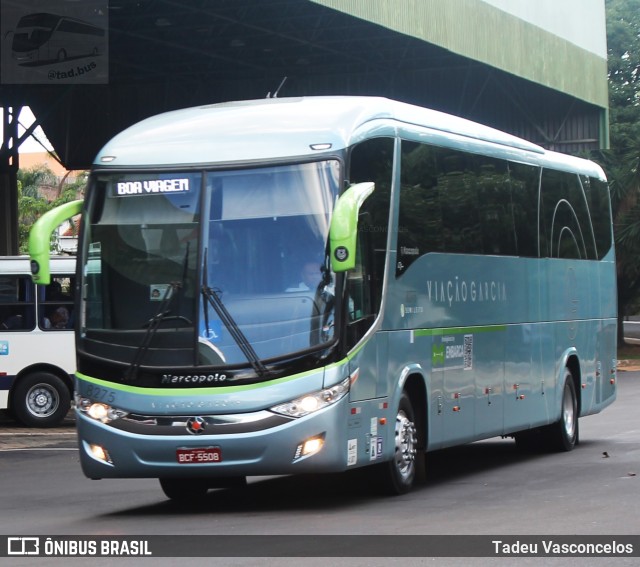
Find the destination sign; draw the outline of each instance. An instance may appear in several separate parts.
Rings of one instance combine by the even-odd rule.
[[[175,178],[173,179],[151,179],[136,181],[123,181],[115,183],[116,195],[118,196],[141,195],[167,193],[183,193],[189,191],[189,178]]]

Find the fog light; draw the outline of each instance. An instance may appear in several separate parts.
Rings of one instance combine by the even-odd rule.
[[[324,444],[324,438],[314,438],[306,441],[303,445],[302,452],[302,456],[305,456],[319,452],[322,448]]]
[[[307,439],[297,446],[294,457],[294,461],[310,456],[319,452],[323,448],[325,440],[325,433]]]
[[[90,444],[89,449],[92,456],[97,460],[110,464],[112,464],[111,458],[110,458],[109,454],[106,449],[99,445],[95,444]]]

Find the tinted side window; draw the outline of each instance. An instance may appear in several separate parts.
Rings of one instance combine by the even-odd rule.
[[[585,193],[577,175],[564,172],[543,169],[541,184],[540,239],[540,254],[543,257],[575,259],[593,259],[597,258],[595,240]]]
[[[412,142],[403,141],[401,156],[401,181],[398,228],[396,275],[400,275],[420,256],[429,252],[445,252],[444,224],[441,197],[442,187],[439,181],[439,172],[441,168],[437,148]]]
[[[494,255],[506,255],[513,256],[518,255],[516,232],[514,221],[514,200],[512,182],[509,176],[508,165],[507,161],[481,156],[471,156],[470,162],[477,179],[477,197],[482,235],[482,253]]]
[[[365,201],[361,208],[358,226],[358,249],[356,259],[356,269],[348,274],[347,286],[348,339],[350,346],[355,345],[373,323],[380,307],[382,295],[390,213],[390,202],[394,149],[394,140],[390,138],[380,138],[367,141],[353,148],[349,159],[349,184],[370,181],[375,182],[375,190]]]
[[[34,286],[29,276],[13,275],[0,276],[0,331],[31,331],[34,327],[35,319]]]
[[[612,245],[611,217],[609,189],[606,183],[594,178],[590,178],[586,176],[581,176],[580,178],[589,208],[596,244],[598,259],[602,259],[610,249]]]
[[[402,145],[401,186],[399,219],[397,275],[401,275],[419,256],[430,252],[537,256],[537,168],[515,164],[489,157],[404,141]]]
[[[538,257],[538,195],[540,180],[540,167],[513,162],[509,162],[509,173],[511,188],[511,200],[514,219],[515,238],[518,255],[524,257]]]

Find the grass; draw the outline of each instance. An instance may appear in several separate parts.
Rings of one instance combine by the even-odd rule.
[[[621,347],[618,347],[618,356],[617,356],[619,360],[640,360],[640,345],[633,345],[627,344]]]

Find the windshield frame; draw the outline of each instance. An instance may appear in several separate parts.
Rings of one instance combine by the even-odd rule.
[[[95,218],[107,197],[104,189],[100,191],[96,190],[95,184],[101,177],[128,174],[133,175],[159,173],[178,174],[182,172],[200,173],[203,180],[200,190],[199,203],[200,211],[204,211],[197,220],[198,234],[198,259],[196,263],[197,281],[202,284],[206,244],[204,240],[205,224],[211,197],[211,192],[205,189],[205,177],[211,173],[222,174],[226,171],[237,172],[264,169],[272,167],[295,166],[333,161],[337,162],[336,186],[332,206],[327,212],[329,224],[336,200],[344,186],[344,161],[341,156],[334,154],[325,154],[312,160],[285,160],[276,162],[243,164],[242,167],[216,167],[212,166],[147,168],[118,168],[104,167],[96,168],[92,173],[88,192],[87,211],[89,222],[83,223],[79,259],[84,287],[86,276],[86,267],[90,258],[89,249],[91,233],[95,226]],[[327,341],[260,359],[261,364],[279,367],[288,360],[296,360],[298,365],[311,354],[313,359],[320,357],[325,360],[329,351],[336,352],[341,338],[342,321],[344,317],[341,298],[343,287],[343,275],[333,273],[333,284],[336,296],[334,314],[333,336]],[[197,359],[197,346],[200,339],[200,327],[203,316],[201,310],[202,295],[198,294],[201,298],[198,302],[196,317],[197,321],[190,332],[194,354],[191,363],[175,365],[175,368],[190,368],[197,367],[199,371],[214,370],[237,370],[246,378],[248,372],[257,376],[257,372],[251,372],[251,363],[245,360],[213,364],[203,363]],[[116,350],[124,345],[115,336],[121,331],[113,330],[96,333],[79,325],[78,340],[79,351],[88,354],[93,350],[90,343],[95,340],[104,344],[113,341],[112,347]],[[167,364],[156,365],[148,360],[143,360],[138,365],[141,373]],[[80,299],[81,303],[82,321],[86,321],[86,298],[83,293]],[[110,358],[126,363],[131,357],[114,353]],[[167,332],[161,323],[150,334],[161,335]],[[103,348],[100,352],[99,357],[109,358]],[[269,372],[268,377],[272,377],[280,373]],[[328,232],[323,236],[328,240]],[[129,350],[134,345],[127,345]]]

